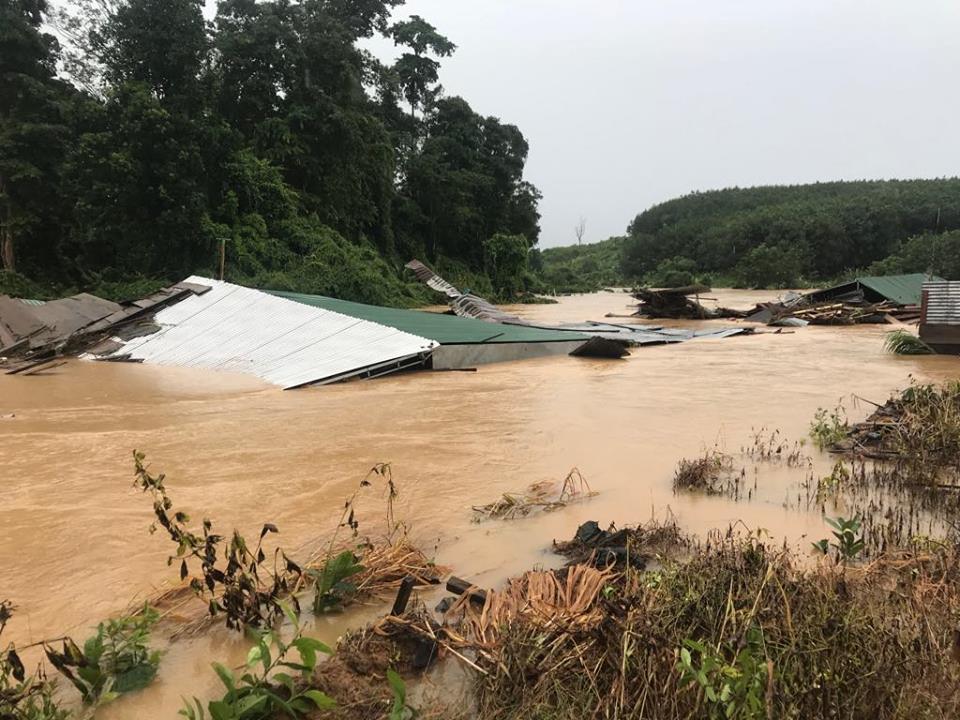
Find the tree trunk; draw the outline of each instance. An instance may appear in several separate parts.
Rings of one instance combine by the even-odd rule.
[[[2,208],[2,215],[0,215],[0,269],[14,271],[15,267],[14,240],[11,218],[11,211],[9,199],[6,195],[6,178],[0,174],[0,208]]]
[[[9,225],[4,225],[0,231],[0,259],[2,259],[2,266],[4,270],[15,271],[14,237]]]
[[[13,272],[15,269],[14,238],[10,215],[11,215],[9,205],[7,205],[0,223],[0,268]]]

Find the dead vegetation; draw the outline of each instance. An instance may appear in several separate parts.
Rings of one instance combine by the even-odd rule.
[[[721,495],[738,499],[745,485],[746,475],[745,469],[737,470],[733,457],[716,449],[704,451],[701,456],[693,460],[681,459],[676,469],[673,481],[673,492],[698,492],[709,495]]]
[[[956,483],[960,475],[960,381],[952,381],[941,385],[912,383],[909,388],[877,408],[865,421],[850,428],[846,437],[830,447],[833,452],[847,453],[892,463],[894,471],[906,482],[931,485]]]
[[[149,600],[149,605],[159,611],[172,640],[205,632],[221,615],[227,615],[227,627],[236,629],[269,625],[282,614],[282,603],[289,602],[299,612],[299,598],[308,589],[314,592],[313,610],[318,613],[340,610],[354,603],[381,601],[395,595],[402,582],[409,577],[415,587],[437,584],[448,569],[438,566],[409,539],[405,526],[395,520],[393,506],[398,494],[389,465],[380,463],[371,469],[344,504],[332,535],[312,544],[316,549],[306,554],[306,560],[294,560],[279,546],[269,555],[262,546],[266,537],[280,533],[276,525],[265,524],[253,550],[235,529],[228,547],[219,549],[224,537],[212,533],[212,522],[204,519],[202,536],[193,533],[186,527],[190,520],[186,513],[174,512],[163,474],[152,475],[144,464],[144,455],[134,452],[137,484],[152,493],[157,522],[177,544],[177,554],[171,558],[180,568],[181,584],[163,591]],[[383,535],[363,537],[359,536],[358,500],[376,485],[382,485],[386,509]],[[199,565],[200,573],[191,577],[189,561]]]
[[[864,566],[824,563],[803,569],[789,551],[767,546],[759,537],[727,533],[697,546],[686,559],[661,558],[657,569],[639,570],[627,563],[604,569],[578,564],[559,571],[533,571],[510,582],[504,591],[489,593],[482,608],[467,606],[460,629],[465,647],[473,644],[481,671],[475,678],[479,716],[493,720],[520,718],[648,718],[652,720],[706,718],[947,718],[960,712],[960,681],[956,659],[956,615],[960,607],[960,556],[952,543],[921,553],[892,553]]]
[[[327,661],[319,664],[311,677],[311,685],[325,693],[336,701],[336,708],[318,713],[315,717],[333,720],[383,720],[399,716],[390,714],[396,698],[390,687],[388,673],[393,671],[406,678],[418,677],[440,658],[440,646],[434,634],[432,638],[420,628],[439,628],[422,606],[418,606],[401,616],[387,616],[365,627],[346,634],[338,643],[335,654]],[[415,716],[422,718],[448,718],[457,716],[435,707],[431,712],[429,705]],[[398,717],[413,717],[404,714]]]
[[[550,512],[566,506],[570,503],[590,498],[595,495],[578,468],[573,468],[559,485],[552,481],[543,481],[530,485],[525,492],[517,493],[505,493],[497,500],[485,505],[473,507],[475,522],[491,519],[515,519],[527,516],[535,512]]]
[[[653,522],[643,525],[620,529],[612,525],[605,531],[594,520],[582,524],[570,541],[554,541],[553,546],[554,552],[567,558],[569,564],[588,564],[604,568],[627,564],[638,569],[644,569],[650,561],[669,554],[677,557],[688,547],[690,542],[673,521],[663,523]]]
[[[769,430],[764,426],[757,430],[750,428],[753,440],[750,445],[741,448],[741,453],[752,461],[783,464],[790,468],[811,467],[813,463],[812,459],[805,451],[805,442],[801,441],[790,442],[784,437],[779,429]]]

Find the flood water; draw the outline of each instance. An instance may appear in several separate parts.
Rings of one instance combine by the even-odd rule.
[[[478,372],[421,372],[284,393],[245,376],[196,370],[74,361],[47,374],[30,377],[0,375],[0,595],[19,607],[2,640],[24,643],[69,632],[82,640],[92,625],[177,578],[165,561],[172,548],[162,532],[150,536],[151,503],[132,486],[132,449],[145,451],[153,470],[166,472],[170,497],[196,519],[208,515],[222,532],[235,527],[254,536],[265,521],[277,524],[284,548],[297,548],[334,528],[344,500],[374,463],[390,462],[401,493],[396,514],[410,525],[412,537],[460,575],[489,585],[535,564],[555,562],[547,551],[553,538],[569,538],[582,521],[635,523],[672,512],[681,525],[700,534],[739,520],[799,544],[807,533],[824,533],[820,514],[786,509],[786,497],[809,470],[759,466],[758,496],[749,502],[673,495],[670,484],[677,461],[715,445],[733,454],[750,441],[751,429],[778,428],[790,441],[804,438],[815,409],[844,400],[853,421],[868,414],[869,405],[850,403],[851,393],[879,402],[910,379],[939,380],[960,375],[957,357],[891,357],[881,347],[886,326],[808,328],[636,349],[622,361],[556,357],[480,367]],[[182,695],[209,696],[218,686],[208,662],[238,655],[240,643],[221,632],[200,640],[177,642],[167,650],[158,682],[145,691],[103,708],[98,718],[174,718]],[[511,522],[472,523],[470,508],[542,480],[559,480],[577,466],[598,496],[554,513]],[[627,294],[600,293],[564,298],[559,304],[516,306],[511,311],[541,322],[603,320],[606,313],[629,314]],[[712,291],[725,307],[746,307],[776,294]],[[331,641],[362,614],[322,621],[315,634]],[[360,520],[376,526],[384,511],[376,491],[364,500]],[[827,475],[832,461],[813,450],[815,472]]]

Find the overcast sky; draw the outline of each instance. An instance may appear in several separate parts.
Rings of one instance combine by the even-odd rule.
[[[543,191],[541,246],[575,243],[573,228],[582,214],[587,220],[586,243],[623,233],[631,218],[650,205],[690,191],[725,187],[838,179],[953,176],[960,173],[960,0],[469,0],[409,0],[397,15],[420,14],[459,46],[454,56],[444,61],[440,76],[447,93],[463,95],[477,111],[518,125],[531,145],[526,177]],[[377,55],[392,49],[387,43],[377,46]]]

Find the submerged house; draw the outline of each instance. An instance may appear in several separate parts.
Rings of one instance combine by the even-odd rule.
[[[846,283],[829,288],[808,293],[803,296],[807,304],[813,304],[833,301],[851,304],[877,304],[885,302],[901,306],[920,306],[923,284],[929,280],[941,280],[943,279],[921,273],[912,274],[858,277]]]
[[[163,365],[226,370],[251,374],[285,389],[334,382],[356,376],[370,377],[422,365],[438,344],[433,340],[330,310],[294,302],[260,291],[220,281],[193,276],[185,282],[205,289],[157,312],[146,326],[142,325],[124,338],[123,333],[110,339],[105,349],[94,348],[92,352],[102,359],[141,362]]]
[[[447,314],[373,306],[315,295],[254,289],[194,275],[184,281],[139,300],[117,304],[87,295],[33,305],[0,295],[0,361],[10,374],[42,371],[47,364],[70,354],[95,360],[137,362],[248,373],[285,389],[335,382],[356,377],[374,377],[410,368],[467,369],[484,364],[558,355],[620,358],[629,354],[627,347],[677,343],[704,337],[722,338],[751,332],[744,327],[694,330],[589,322],[572,325],[537,326],[511,316],[498,321]]]
[[[960,354],[960,281],[936,280],[924,283],[922,290],[922,306],[919,333],[921,340],[939,353]]]
[[[484,364],[575,353],[591,340],[591,335],[579,331],[487,322],[473,318],[432,312],[375,306],[309,294],[275,291],[269,291],[272,295],[312,307],[345,315],[386,326],[433,340],[437,345],[431,354],[430,366],[435,369],[462,369]]]

